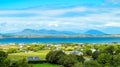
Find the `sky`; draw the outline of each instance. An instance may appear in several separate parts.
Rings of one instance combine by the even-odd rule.
[[[83,32],[88,31],[86,30],[94,29],[102,31],[106,33],[113,34],[120,34],[120,0],[0,0],[0,33],[4,33],[17,32],[21,31],[25,29],[35,29],[37,30],[42,29],[46,29],[51,30],[51,29],[55,30],[64,31]]]

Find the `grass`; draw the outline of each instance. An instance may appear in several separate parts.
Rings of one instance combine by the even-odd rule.
[[[17,60],[31,56],[37,56],[41,59],[44,60],[49,51],[50,50],[42,50],[38,52],[34,52],[24,53],[13,53],[8,55],[8,59],[9,58],[13,60],[16,60],[17,58]]]
[[[33,67],[60,67],[58,65],[48,64],[49,63],[44,63],[42,64],[33,64]]]

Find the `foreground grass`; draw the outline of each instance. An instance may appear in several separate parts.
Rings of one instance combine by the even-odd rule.
[[[60,67],[58,65],[48,64],[49,63],[44,63],[42,64],[34,64],[33,67]]]
[[[17,58],[17,60],[29,57],[30,56],[36,56],[43,60],[44,60],[46,56],[50,50],[42,50],[38,52],[34,52],[22,53],[13,53],[8,55],[8,59],[9,58],[13,60],[16,60]]]

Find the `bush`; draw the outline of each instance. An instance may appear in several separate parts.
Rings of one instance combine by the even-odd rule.
[[[78,62],[78,59],[76,55],[72,55],[71,53],[71,55],[67,55],[62,51],[51,51],[47,54],[46,59],[46,60],[50,63],[64,65],[66,67],[70,67],[74,65],[74,64]]]
[[[30,66],[26,60],[27,59],[23,59],[21,60],[12,62],[10,67],[30,67]]]
[[[58,61],[62,55],[64,55],[66,54],[62,51],[51,51],[47,54],[46,59],[49,63],[57,64],[58,62]]]
[[[7,67],[5,63],[6,57],[7,59],[8,54],[3,51],[0,51],[0,66],[5,67]]]
[[[111,63],[110,62],[112,56],[109,54],[103,53],[99,55],[97,59],[98,62],[103,65],[107,65]]]
[[[82,55],[78,56],[80,55],[76,55],[78,61],[84,63],[85,59]]]
[[[74,55],[63,55],[62,57],[61,55],[60,61],[59,59],[58,63],[65,66],[66,67],[71,67],[77,63],[78,61],[77,62],[77,57]]]
[[[89,61],[85,62],[84,67],[101,67],[101,65],[96,61],[90,60],[92,61]]]
[[[115,67],[120,66],[120,54],[113,56],[113,60],[110,60],[113,62],[113,66]]]
[[[91,56],[92,55],[92,51],[91,50],[87,50],[85,53],[86,55]]]
[[[26,59],[24,59],[17,61],[10,61],[10,59],[7,59],[8,54],[2,51],[0,51],[0,67],[2,66],[3,67],[29,67],[28,62],[27,63]]]
[[[72,66],[73,67],[83,67],[82,63],[77,63]]]
[[[21,52],[19,50],[14,48],[11,48],[7,50],[7,53],[16,53]]]
[[[95,61],[97,59],[100,53],[99,51],[95,51],[92,55],[92,57]]]
[[[19,61],[19,65],[22,65],[19,67],[29,67],[27,60],[25,58]]]
[[[3,51],[0,51],[0,63],[3,59],[4,60],[7,58],[8,54]]]

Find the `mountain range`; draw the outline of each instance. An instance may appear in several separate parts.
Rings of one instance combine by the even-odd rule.
[[[83,33],[86,34],[97,34],[95,35],[107,34],[103,32],[98,30],[90,29],[92,30],[89,30]]]
[[[38,30],[30,29],[24,29],[24,30],[19,32],[13,33],[7,33],[3,35],[7,35],[18,36],[33,36],[46,35],[76,35],[81,34],[94,35],[98,35],[107,34],[101,31],[92,29],[87,31],[83,33],[79,33],[68,31],[64,31],[50,30],[42,29]]]

